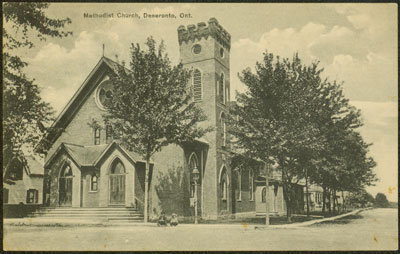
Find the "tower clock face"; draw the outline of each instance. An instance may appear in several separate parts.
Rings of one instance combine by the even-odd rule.
[[[197,44],[193,46],[192,51],[194,54],[199,54],[201,51],[201,46],[198,44]]]
[[[98,86],[96,94],[96,103],[99,108],[103,110],[105,110],[107,107],[112,101],[112,95],[113,97],[112,89],[112,85],[110,81],[109,80],[105,80],[107,81],[104,81]]]

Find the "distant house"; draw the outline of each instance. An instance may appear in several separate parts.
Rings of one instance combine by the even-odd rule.
[[[4,217],[17,217],[26,215],[27,212],[35,210],[42,203],[43,183],[43,166],[34,156],[19,156],[15,156],[6,167],[3,171],[3,199]],[[21,208],[22,203],[24,208]]]

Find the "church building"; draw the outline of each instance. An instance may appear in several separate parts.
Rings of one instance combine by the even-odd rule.
[[[202,22],[195,25],[181,26],[177,28],[181,63],[194,74],[189,85],[193,86],[194,98],[207,116],[207,121],[200,123],[205,126],[213,126],[215,129],[193,143],[181,146],[169,145],[153,156],[150,169],[149,200],[149,216],[154,219],[162,212],[167,214],[175,213],[181,216],[189,217],[194,215],[193,201],[196,194],[197,199],[198,215],[205,219],[214,219],[226,215],[265,212],[265,205],[269,204],[271,213],[284,213],[286,209],[279,177],[271,177],[268,198],[265,189],[265,176],[255,162],[251,165],[235,164],[232,159],[234,154],[231,150],[227,128],[226,118],[230,101],[230,62],[231,36],[218,22],[215,18],[211,18],[207,24]],[[128,150],[119,142],[117,133],[113,133],[112,127],[105,123],[102,116],[105,112],[107,101],[112,97],[113,87],[108,75],[116,70],[118,64],[103,56],[54,122],[53,129],[36,149],[46,151],[45,155],[43,194],[43,204],[50,207],[67,207],[78,208],[97,207],[101,208],[116,207],[134,208],[143,212],[145,164],[143,158],[133,151]],[[193,172],[198,170],[199,176],[196,189]]]

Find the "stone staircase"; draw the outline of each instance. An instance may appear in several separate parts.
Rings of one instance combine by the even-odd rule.
[[[54,220],[54,222],[65,220],[73,220],[97,222],[125,223],[132,223],[143,222],[143,213],[135,208],[117,207],[91,208],[85,208],[77,207],[79,208],[67,207],[57,207],[53,208],[45,207],[41,207],[35,212],[30,215],[31,218],[40,219],[45,219]]]

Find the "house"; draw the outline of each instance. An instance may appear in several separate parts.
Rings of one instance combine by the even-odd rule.
[[[152,157],[149,190],[149,204],[150,218],[156,218],[162,211],[167,214],[176,213],[182,216],[193,216],[194,211],[192,199],[197,195],[198,213],[202,218],[213,219],[227,214],[246,213],[254,213],[268,202],[263,195],[259,165],[232,165],[233,154],[230,148],[226,124],[227,106],[230,100],[230,62],[231,36],[218,22],[215,18],[211,18],[206,25],[203,21],[197,25],[181,26],[177,29],[181,61],[186,68],[194,70],[191,84],[194,89],[194,99],[207,115],[208,120],[200,124],[207,126],[215,126],[214,130],[195,142],[180,146],[170,144]],[[145,164],[142,157],[126,148],[118,142],[118,136],[104,121],[102,117],[106,110],[107,101],[112,95],[112,84],[109,79],[110,73],[116,70],[118,64],[106,57],[102,57],[87,78],[68,103],[53,124],[53,128],[61,132],[49,132],[45,140],[38,146],[37,151],[45,153],[43,199],[44,204],[50,207],[131,207],[143,210],[144,194],[144,180]],[[284,211],[282,188],[278,180],[271,184],[270,196],[276,204],[271,211],[276,212]],[[193,173],[197,169],[200,175],[196,189]],[[98,125],[89,124],[96,121]]]
[[[4,217],[8,217],[23,216],[30,211],[34,211],[42,202],[43,178],[43,166],[38,159],[30,155],[26,156],[16,155],[9,163],[3,171],[3,201]]]

